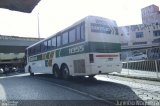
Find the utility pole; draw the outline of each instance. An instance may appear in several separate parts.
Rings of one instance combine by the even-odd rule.
[[[37,21],[38,25],[38,37],[40,40],[40,33],[39,20],[39,12],[37,15],[37,19],[38,23]]]

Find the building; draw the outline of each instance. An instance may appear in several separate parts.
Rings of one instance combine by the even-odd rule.
[[[151,5],[147,7],[141,9],[142,21],[143,24],[149,24],[156,23],[160,23],[160,14],[159,7],[155,5]]]
[[[153,5],[146,7],[141,10],[142,12],[142,20],[143,24],[133,25],[127,26],[123,26],[119,27],[119,33],[121,40],[121,44],[122,52],[121,57],[122,55],[122,60],[124,60],[129,56],[133,55],[134,53],[141,52],[147,55],[148,59],[160,59],[160,14],[159,9],[157,6]]]

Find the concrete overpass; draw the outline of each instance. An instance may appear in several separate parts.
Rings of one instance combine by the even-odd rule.
[[[30,46],[30,45],[39,41],[39,40],[43,40],[42,39],[36,38],[20,37],[14,36],[8,36],[0,35],[0,53],[20,53],[24,52],[26,47]]]
[[[41,38],[34,38],[24,37],[12,36],[8,36],[0,35],[0,68],[4,68],[6,65],[11,67],[15,66],[13,67],[23,67],[24,65],[24,54],[26,47],[27,47],[43,39]]]
[[[11,10],[23,12],[28,13],[32,12],[32,11],[34,8],[41,0],[0,0],[0,8],[3,8]]]

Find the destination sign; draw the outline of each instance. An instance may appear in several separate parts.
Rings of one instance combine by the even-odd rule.
[[[106,21],[100,20],[96,20],[95,23],[91,23],[90,26],[91,24],[91,32],[103,33],[110,34],[111,34],[111,30],[109,26]]]

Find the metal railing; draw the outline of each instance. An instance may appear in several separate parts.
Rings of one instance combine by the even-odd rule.
[[[126,73],[129,75],[131,75],[135,74],[135,75],[148,77],[152,76],[153,77],[154,75],[154,78],[160,78],[160,59],[156,60],[148,60],[138,61],[134,61],[122,62],[123,64],[123,69],[128,69]]]

